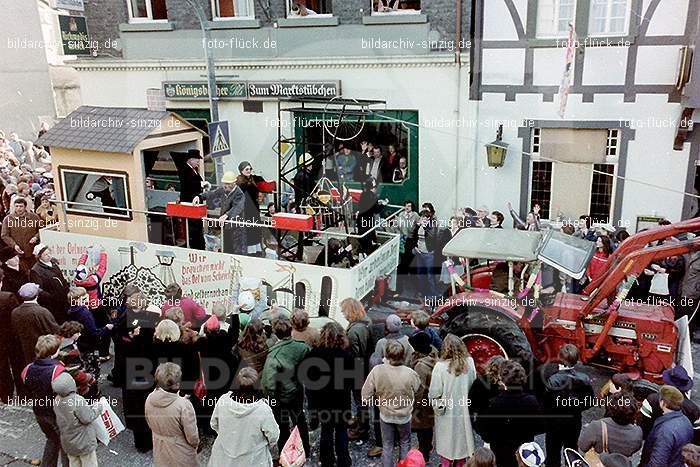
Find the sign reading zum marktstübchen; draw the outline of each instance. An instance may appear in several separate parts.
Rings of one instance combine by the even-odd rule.
[[[75,16],[59,15],[59,26],[64,55],[90,55],[91,53],[89,36],[85,17]]]
[[[289,97],[334,97],[340,95],[340,80],[334,81],[309,81],[305,82],[287,81],[223,81],[217,82],[217,95],[220,100],[275,99]],[[162,83],[165,98],[169,100],[205,100],[209,98],[207,82],[190,81],[182,82],[168,81]]]

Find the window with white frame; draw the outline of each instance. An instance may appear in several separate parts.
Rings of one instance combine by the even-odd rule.
[[[421,0],[372,0],[372,14],[416,14],[420,13],[421,7]]]
[[[164,21],[167,21],[167,15],[166,0],[127,0],[128,9],[130,22]]]
[[[332,0],[287,0],[287,18],[296,18],[321,15],[328,16],[332,16]]]
[[[212,6],[212,16],[214,20],[222,20],[234,18],[255,18],[255,13],[253,0],[211,0]]]
[[[630,10],[630,0],[591,0],[588,31],[589,35],[603,35],[607,36],[624,35],[628,34]]]
[[[556,38],[567,37],[569,33],[569,24],[573,24],[575,20],[576,6],[576,0],[538,0],[537,13],[536,36],[539,38]]]

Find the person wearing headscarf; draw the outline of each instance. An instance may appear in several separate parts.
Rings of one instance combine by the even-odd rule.
[[[239,174],[236,180],[236,184],[244,193],[243,219],[245,222],[260,223],[260,213],[258,201],[259,190],[256,184],[257,177],[252,174],[252,165],[247,161],[243,161],[238,166]],[[247,247],[246,254],[256,256],[262,252],[262,232],[260,227],[252,226],[244,226]]]

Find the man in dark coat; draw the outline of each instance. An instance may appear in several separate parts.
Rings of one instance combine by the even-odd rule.
[[[212,191],[202,193],[199,197],[195,197],[195,202],[199,202],[200,198],[204,200],[221,199],[220,214],[219,221],[232,220],[242,220],[245,201],[244,193],[236,184],[236,175],[232,172],[225,172],[222,178],[223,187],[217,189]],[[238,254],[246,254],[247,250],[247,244],[245,234],[246,230],[242,226],[228,223],[223,226],[223,238],[222,251],[227,253]]]
[[[640,467],[682,467],[686,464],[683,462],[682,451],[683,446],[692,442],[693,436],[692,425],[681,411],[682,403],[684,399],[680,391],[674,387],[665,385],[659,390],[660,398],[659,403],[663,413],[654,423],[653,427],[644,444],[640,463]]]
[[[4,292],[10,292],[17,295],[20,287],[29,281],[29,271],[22,267],[19,256],[13,248],[8,247],[0,248],[0,261],[2,264],[1,269],[4,274],[1,290]]]
[[[69,284],[59,267],[57,260],[54,259],[48,246],[44,244],[38,244],[34,249],[35,256],[38,260],[32,268],[30,272],[30,280],[40,286],[39,303],[50,311],[53,315],[57,323],[61,324],[67,319],[67,311],[69,307],[68,298]]]
[[[22,386],[20,376],[22,368],[22,359],[19,342],[18,342],[15,334],[12,330],[12,312],[19,304],[16,295],[13,293],[4,291],[0,293],[0,402],[7,403],[14,393],[15,386],[18,390],[18,394]],[[0,269],[0,286],[3,281],[3,273]]]
[[[595,396],[590,378],[584,373],[574,368],[579,360],[579,349],[572,344],[564,344],[559,351],[559,363],[549,364],[543,373],[545,386],[544,401],[545,409],[548,413],[546,439],[547,467],[559,467],[561,463],[561,448],[577,449],[579,436],[582,425],[582,412],[592,407]]]
[[[59,327],[51,312],[37,303],[37,298],[40,290],[38,284],[32,283],[27,283],[20,288],[19,293],[23,303],[14,309],[11,314],[11,318],[12,330],[17,337],[20,343],[23,359],[23,366],[25,366],[33,361],[35,356],[35,347],[39,336],[59,333]]]
[[[35,213],[27,211],[27,202],[23,197],[19,197],[13,202],[14,208],[14,212],[9,214],[3,219],[0,236],[5,244],[15,250],[20,257],[23,267],[27,269],[31,268],[36,260],[32,254],[34,246],[39,242],[40,219]]]
[[[199,172],[199,163],[203,159],[199,151],[195,149],[191,149],[186,152],[169,152],[175,164],[180,182],[180,202],[185,202],[189,203],[202,192],[202,185],[204,181]],[[188,219],[189,241],[189,247],[202,250],[204,249],[204,241],[202,220],[196,219]]]
[[[358,235],[368,234],[359,239],[360,251],[368,255],[374,250],[376,242],[376,231],[369,232],[375,225],[375,216],[379,215],[387,204],[385,200],[379,200],[377,194],[377,183],[375,179],[370,177],[366,180],[364,189],[360,196],[358,204],[358,209],[356,225]]]
[[[664,384],[677,388],[684,396],[681,408],[681,412],[685,415],[694,427],[694,438],[700,438],[700,429],[694,425],[700,421],[700,408],[692,401],[687,396],[693,386],[693,380],[682,366],[678,365],[670,369],[665,370],[662,375]],[[638,423],[642,429],[645,439],[649,435],[656,420],[664,414],[660,405],[660,393],[656,392],[649,395],[643,403],[640,409]]]
[[[499,372],[499,378],[505,387],[498,395],[490,400],[487,411],[480,423],[482,427],[480,434],[485,441],[489,442],[499,467],[517,467],[518,463],[515,457],[515,452],[521,444],[533,441],[535,436],[543,431],[545,427],[541,426],[540,406],[535,396],[523,391],[527,380],[526,372],[520,364],[512,360],[507,360],[501,366]]]

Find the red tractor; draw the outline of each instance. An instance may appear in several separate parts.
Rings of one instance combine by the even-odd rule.
[[[543,363],[556,357],[562,344],[573,343],[581,350],[581,361],[616,372],[622,372],[657,383],[661,382],[661,371],[681,363],[692,377],[693,372],[687,317],[674,322],[674,308],[666,303],[651,303],[629,300],[627,296],[636,279],[653,261],[700,250],[700,238],[657,245],[657,241],[679,234],[700,229],[700,217],[673,225],[663,226],[639,233],[625,240],[612,255],[605,273],[587,286],[582,295],[563,293],[540,296],[538,283],[543,271],[562,273],[577,279],[583,276],[595,249],[595,244],[556,231],[532,232],[496,229],[466,229],[460,232],[445,246],[443,253],[449,257],[471,258],[500,262],[500,268],[491,263],[460,275],[453,274],[452,296],[434,312],[432,322],[442,326],[442,330],[462,337],[480,369],[492,355],[499,354],[531,364]],[[529,279],[518,296],[513,293],[514,262],[530,272]],[[488,289],[498,270],[505,270],[509,293],[501,294]]]

